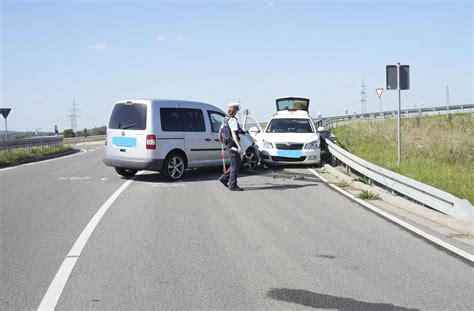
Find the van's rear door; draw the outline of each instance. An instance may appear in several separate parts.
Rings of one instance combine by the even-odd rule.
[[[147,129],[147,112],[149,108],[149,104],[144,102],[140,103],[129,101],[116,103],[111,114],[107,132],[107,153],[109,156],[129,158],[132,159],[146,159],[147,157],[146,141]]]

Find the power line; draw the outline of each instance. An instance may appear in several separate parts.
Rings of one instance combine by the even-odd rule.
[[[367,103],[366,96],[366,88],[364,80],[364,78],[362,79],[361,92],[361,113],[366,113],[366,101]]]
[[[72,132],[76,132],[77,130],[78,125],[77,120],[79,117],[79,115],[77,114],[80,110],[78,109],[79,105],[77,104],[76,103],[74,98],[73,97],[72,107],[73,108],[69,109],[70,114],[68,116],[69,121],[70,119],[71,129],[74,131]]]
[[[446,106],[449,106],[450,104],[450,98],[449,91],[449,87],[446,87]]]

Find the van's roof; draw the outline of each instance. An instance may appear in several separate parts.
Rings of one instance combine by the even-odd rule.
[[[221,109],[213,105],[207,103],[194,101],[185,100],[167,99],[161,99],[133,98],[130,98],[126,99],[122,99],[115,102],[115,104],[120,103],[130,102],[137,103],[141,103],[145,104],[154,103],[158,104],[177,103],[185,104],[188,106],[193,107],[200,108],[204,106],[208,108],[218,109],[222,111]]]

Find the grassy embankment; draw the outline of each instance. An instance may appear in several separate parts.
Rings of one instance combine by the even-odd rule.
[[[70,146],[61,145],[56,147],[50,147],[42,149],[41,147],[37,148],[33,148],[30,153],[26,148],[21,148],[9,150],[4,150],[0,151],[0,167],[9,166],[21,161],[34,159],[43,157],[55,154],[67,152],[67,151],[72,150]]]
[[[401,165],[397,166],[397,119],[383,120],[354,121],[333,130],[339,144],[348,151],[368,161],[414,179],[445,191],[474,203],[474,113],[458,114],[416,117],[402,119],[402,154]]]

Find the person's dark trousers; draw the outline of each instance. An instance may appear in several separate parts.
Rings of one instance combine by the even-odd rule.
[[[238,186],[237,184],[237,180],[239,171],[241,164],[241,157],[239,152],[232,150],[229,151],[230,155],[231,165],[227,172],[223,174],[220,178],[220,179],[223,183],[227,184],[229,188],[234,188]]]

